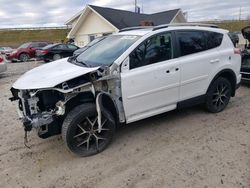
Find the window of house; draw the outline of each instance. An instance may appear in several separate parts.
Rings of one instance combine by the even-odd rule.
[[[111,33],[103,33],[102,36],[107,36],[113,34]]]
[[[93,41],[95,39],[95,35],[89,35],[89,42]]]
[[[163,33],[154,36],[148,39],[138,46],[130,55],[130,69],[132,69],[152,64],[168,60],[173,58],[173,51],[171,37],[171,33]]]

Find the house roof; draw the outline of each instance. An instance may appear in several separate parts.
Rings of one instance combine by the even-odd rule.
[[[141,21],[151,21],[156,25],[167,24],[171,22],[175,17],[180,10],[181,9],[176,9],[157,13],[153,14],[141,14],[129,11],[115,9],[109,8],[101,7],[90,5],[89,6],[113,25],[117,28],[120,29],[128,27],[138,26],[139,25]]]
[[[74,16],[65,23],[67,25],[72,25],[73,22],[77,20],[76,25],[75,24],[68,35],[68,38],[74,37],[75,34],[78,30],[88,15],[90,11],[92,11],[99,15],[102,19],[112,26],[115,30],[118,30],[129,27],[139,26],[140,22],[143,21],[150,21],[154,23],[154,25],[168,24],[172,22],[179,14],[184,23],[186,21],[181,9],[176,9],[157,13],[153,14],[141,14],[129,11],[122,10],[103,7],[100,7],[92,5],[87,5],[85,9]]]
[[[119,29],[120,29],[128,27],[138,26],[141,20],[142,21],[151,21],[156,25],[166,24],[171,23],[171,22],[175,17],[181,9],[176,9],[157,13],[153,14],[140,14],[129,11],[116,9],[108,8],[104,7],[100,7],[92,5],[88,5],[88,6],[99,14],[114,26]],[[72,22],[80,17],[84,12],[84,10],[78,13],[68,20],[65,24],[68,25],[72,24]]]

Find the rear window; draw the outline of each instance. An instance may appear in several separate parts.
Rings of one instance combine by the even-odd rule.
[[[178,31],[177,34],[179,42],[180,50],[180,55],[183,56],[200,52],[215,48],[221,45],[223,38],[223,34],[214,32],[206,31]]]

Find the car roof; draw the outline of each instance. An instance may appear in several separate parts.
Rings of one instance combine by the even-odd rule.
[[[173,25],[161,25],[153,27],[154,26],[144,27],[138,27],[126,28],[122,30],[118,33],[115,35],[134,35],[143,36],[150,33],[157,33],[165,31],[180,30],[202,30],[216,32],[224,34],[229,32],[229,31],[222,29],[218,28],[214,25],[205,24],[195,25],[189,24],[191,25],[185,24],[181,25],[175,24],[171,24]]]

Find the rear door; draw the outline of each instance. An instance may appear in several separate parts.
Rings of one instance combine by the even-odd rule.
[[[176,104],[179,98],[179,88],[180,76],[179,63],[174,57],[174,51],[175,47],[173,38],[171,32],[166,32],[151,37],[139,45],[129,56],[129,65],[127,65],[127,61],[123,62],[123,67],[130,66],[128,71],[122,71],[121,75],[122,95],[124,109],[127,123],[128,123],[142,119],[161,113],[171,110],[176,109]]]
[[[180,100],[183,101],[192,98],[200,96],[205,94],[207,89],[210,82],[211,76],[218,68],[220,66],[221,60],[219,48],[218,48],[222,42],[223,34],[217,34],[213,32],[198,30],[181,30],[176,32],[177,38],[177,42],[179,46],[179,59],[181,71],[180,94]]]

